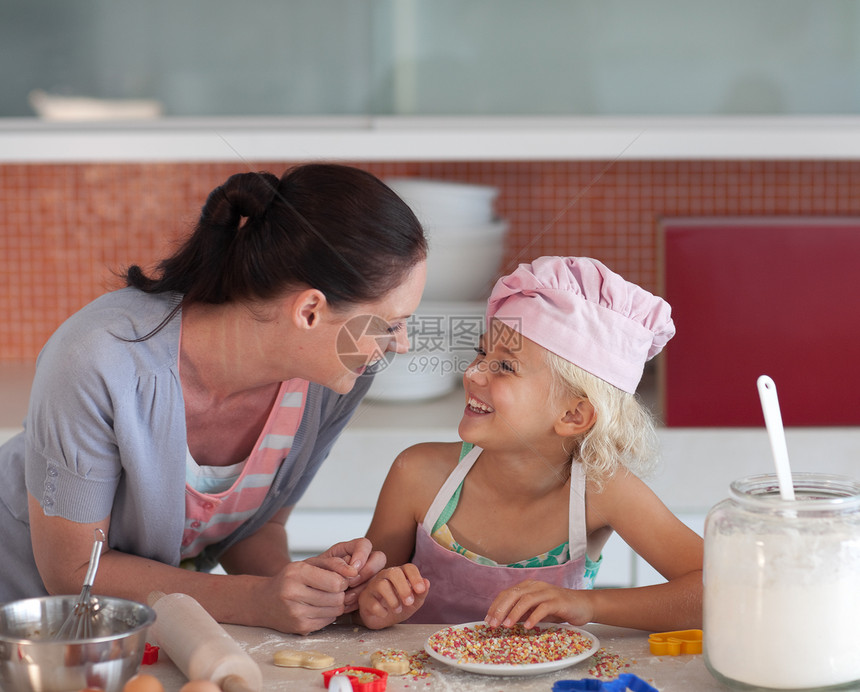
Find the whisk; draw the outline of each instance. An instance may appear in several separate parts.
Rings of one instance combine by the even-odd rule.
[[[100,529],[95,529],[94,536],[95,536],[88,567],[81,592],[73,608],[54,637],[56,640],[85,639],[91,637],[93,633],[93,624],[98,615],[99,607],[98,599],[90,595],[95,578],[101,554],[106,538],[104,532]]]

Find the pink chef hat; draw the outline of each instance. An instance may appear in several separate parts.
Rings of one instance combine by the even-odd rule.
[[[496,318],[545,348],[626,392],[634,393],[642,375],[645,362],[657,354],[675,333],[669,304],[662,299],[627,281],[597,260],[579,257],[540,257],[530,264],[520,264],[514,272],[498,280],[490,296],[487,309],[488,329],[491,318]]]

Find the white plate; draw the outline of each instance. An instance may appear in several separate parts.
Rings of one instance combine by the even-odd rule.
[[[441,655],[430,646],[430,637],[425,644],[425,651],[434,659],[458,669],[481,674],[509,676],[535,675],[562,669],[580,662],[592,656],[599,648],[600,644],[598,639],[592,634],[583,630],[564,623],[548,623],[539,623],[538,627],[574,630],[591,641],[591,645],[586,651],[557,660],[530,664],[490,664],[459,662],[452,658]],[[486,624],[482,622],[472,622],[450,627],[457,630]]]

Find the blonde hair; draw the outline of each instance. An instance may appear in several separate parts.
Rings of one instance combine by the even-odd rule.
[[[636,395],[623,391],[555,354],[547,350],[547,361],[552,374],[552,399],[584,397],[594,406],[596,417],[593,426],[585,433],[564,444],[572,459],[583,463],[587,478],[599,486],[622,466],[641,477],[653,471],[657,464],[659,446],[654,418],[651,413],[640,401]]]

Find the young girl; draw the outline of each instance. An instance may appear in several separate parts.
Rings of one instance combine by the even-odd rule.
[[[646,361],[658,353],[675,332],[668,304],[589,258],[542,257],[498,281],[487,304],[487,330],[464,377],[466,405],[458,431],[464,443],[424,443],[405,450],[396,459],[383,486],[367,538],[387,557],[386,568],[375,576],[359,598],[361,620],[369,628],[382,628],[402,621],[446,624],[482,620],[491,626],[561,621],[577,625],[593,622],[657,631],[701,627],[702,539],[678,520],[635,474],[649,470],[658,448],[652,419],[634,396]],[[667,579],[666,583],[647,587],[591,590],[603,546],[613,530]]]

